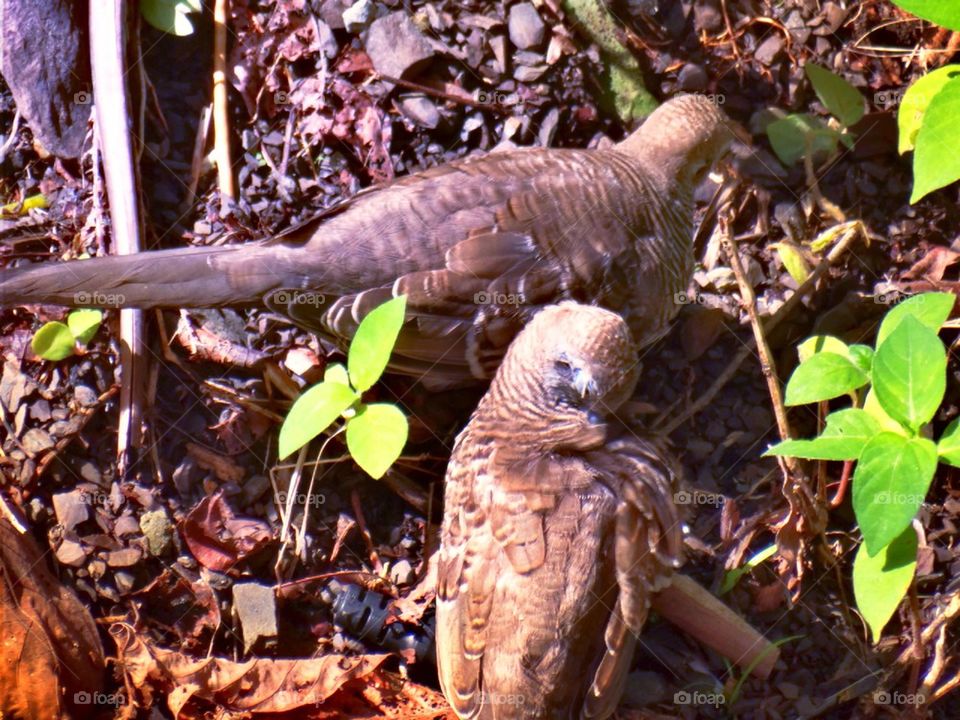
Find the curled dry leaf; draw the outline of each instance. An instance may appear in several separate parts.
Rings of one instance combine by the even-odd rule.
[[[182,524],[181,533],[192,554],[203,566],[221,572],[228,572],[247,557],[263,548],[273,537],[269,525],[264,521],[236,516],[225,500],[221,491],[213,495],[205,498],[191,511]]]
[[[82,699],[102,690],[104,661],[102,646],[93,620],[88,610],[69,589],[60,583],[49,570],[45,559],[32,538],[21,534],[5,519],[0,519],[0,631],[4,640],[0,645],[0,716],[11,715],[41,720],[65,717],[86,717],[94,706],[82,704]]]

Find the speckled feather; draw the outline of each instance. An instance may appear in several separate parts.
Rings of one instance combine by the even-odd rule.
[[[665,584],[682,557],[681,522],[673,500],[678,474],[670,454],[656,442],[616,426],[609,417],[630,394],[637,380],[636,348],[621,317],[599,308],[565,303],[542,310],[517,337],[474,415],[457,440],[448,468],[439,564],[437,620],[438,671],[446,697],[461,718],[606,718],[613,712],[622,693],[638,633],[645,623],[651,593]],[[576,389],[590,387],[584,399]]]
[[[345,344],[367,311],[397,293],[408,294],[408,317],[391,363],[392,370],[424,377],[428,386],[449,387],[491,377],[512,337],[542,307],[566,298],[614,309],[626,317],[637,343],[646,344],[663,333],[677,309],[673,295],[686,289],[692,270],[693,186],[725,149],[733,134],[723,113],[703,96],[683,95],[664,103],[642,126],[622,142],[606,150],[524,149],[459,160],[366,190],[270,240],[243,246],[187,248],[0,271],[0,304],[83,304],[78,298],[109,296],[123,307],[209,307],[263,303],[287,314],[292,320]]]

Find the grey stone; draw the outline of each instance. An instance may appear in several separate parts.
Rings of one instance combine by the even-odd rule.
[[[511,7],[508,20],[508,29],[511,42],[520,49],[527,49],[539,46],[544,40],[546,27],[533,5],[529,3],[521,3]]]
[[[435,104],[431,101],[422,95],[414,95],[405,97],[398,102],[398,108],[404,115],[417,124],[424,128],[433,129],[437,127],[441,119],[441,116]]]
[[[398,78],[407,73],[412,73],[428,62],[434,54],[434,49],[410,18],[403,12],[394,12],[374,21],[370,27],[365,42],[365,48],[376,70],[385,75]]]

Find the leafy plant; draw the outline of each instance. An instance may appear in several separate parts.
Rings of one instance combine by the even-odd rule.
[[[150,25],[163,32],[179,36],[191,35],[194,31],[193,21],[188,17],[192,13],[198,13],[202,11],[201,0],[141,0],[140,6],[143,17]]]
[[[76,354],[78,347],[86,346],[96,333],[102,321],[102,311],[93,309],[80,309],[69,313],[66,324],[58,321],[47,322],[35,333],[31,341],[31,347],[36,355],[46,360],[59,361]]]
[[[360,467],[377,480],[382,477],[400,454],[407,440],[408,426],[406,415],[393,403],[363,403],[361,397],[380,377],[384,371],[404,320],[406,297],[399,296],[372,310],[360,324],[347,354],[347,367],[337,363],[327,368],[323,381],[303,393],[292,406],[281,427],[279,438],[279,456],[285,458],[308,443],[342,417],[344,422],[348,451]]]
[[[852,148],[853,137],[848,128],[854,125],[862,118],[865,111],[864,101],[859,91],[843,78],[824,68],[812,63],[806,63],[804,70],[822,104],[835,117],[837,128],[810,114],[790,114],[769,124],[766,129],[772,148],[783,163],[789,166],[795,164],[806,156],[811,158],[819,154],[833,154],[841,142]]]
[[[928,73],[913,83],[903,95],[898,111],[899,153],[913,151],[914,186],[909,202],[914,203],[933,191],[951,184],[960,178],[960,145],[956,140],[955,128],[960,124],[960,64],[951,64]],[[960,1],[894,0],[895,4],[906,11],[954,31],[960,30]]]
[[[784,441],[769,449],[766,454],[821,460],[857,461],[852,480],[852,506],[864,540],[853,563],[854,598],[876,641],[910,586],[916,566],[917,536],[911,524],[928,491],[939,461],[960,467],[960,417],[949,424],[937,443],[931,440],[930,423],[945,394],[947,355],[938,333],[954,306],[955,297],[948,293],[925,293],[906,300],[889,311],[879,328],[875,349],[861,344],[849,345],[832,336],[814,336],[798,347],[801,361],[787,383],[784,402],[788,405],[815,403],[846,396],[852,403],[827,415],[824,431],[814,439]]]

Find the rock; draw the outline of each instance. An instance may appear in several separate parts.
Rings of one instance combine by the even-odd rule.
[[[97,394],[93,389],[86,385],[78,385],[75,389],[74,393],[75,399],[80,407],[86,408],[95,406],[97,403]]]
[[[340,26],[345,28],[349,32],[359,32],[368,26],[373,20],[376,14],[376,4],[371,0],[358,0],[354,4],[342,11]]]
[[[254,582],[236,583],[233,587],[233,594],[234,606],[242,628],[246,653],[260,637],[276,637],[278,630],[275,596],[272,587]]]
[[[377,71],[392,77],[401,77],[406,73],[413,74],[431,59],[434,53],[434,48],[407,15],[398,10],[374,21],[371,25],[365,41],[365,49]]]
[[[773,33],[766,38],[757,48],[754,54],[755,59],[760,63],[768,66],[772,64],[783,49],[784,42],[782,36],[778,33]]]
[[[696,92],[705,90],[707,86],[708,78],[706,71],[699,65],[692,63],[688,63],[683,67],[678,75],[677,82],[679,89],[689,92]]]
[[[22,446],[28,453],[35,454],[40,453],[53,447],[55,444],[49,433],[39,428],[30,428],[24,435],[21,441]]]
[[[166,553],[172,543],[174,529],[164,510],[147,511],[140,517],[140,527],[147,541],[148,550],[152,556],[160,556]]]
[[[527,49],[537,47],[543,42],[545,34],[545,24],[532,4],[528,3],[521,3],[511,7],[508,22],[508,31],[511,42],[520,49]]]
[[[698,33],[703,32],[710,34],[714,33],[722,29],[724,25],[724,21],[720,8],[719,0],[700,0],[694,4],[694,26]]]
[[[328,59],[334,59],[337,55],[339,51],[339,46],[332,29],[329,24],[320,19],[317,19],[318,42],[323,53]]]
[[[425,128],[432,129],[436,128],[440,122],[441,116],[435,104],[423,95],[411,95],[403,98],[396,104],[401,113],[418,125]]]
[[[415,573],[411,563],[405,559],[401,559],[394,564],[390,570],[390,577],[392,582],[396,585],[409,585],[415,580]]]
[[[314,8],[319,20],[323,22],[333,29],[343,29],[345,26],[343,15],[351,5],[350,0],[320,0],[319,3],[313,4]]]

